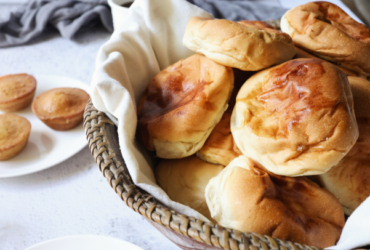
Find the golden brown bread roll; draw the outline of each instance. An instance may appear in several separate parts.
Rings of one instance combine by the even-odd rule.
[[[328,190],[336,196],[342,205],[346,215],[350,215],[364,200],[370,196],[370,155],[365,155],[361,156],[347,156],[340,161],[337,165],[332,168],[326,173],[315,177],[321,186]]]
[[[290,176],[322,174],[338,163],[352,147],[358,138],[358,129],[353,109],[353,101],[349,83],[345,74],[332,64],[319,59],[296,59],[275,67],[259,72],[246,81],[238,94],[231,120],[231,130],[236,143],[242,153],[256,161],[275,174]]]
[[[223,19],[216,20],[207,18],[197,17],[192,17],[188,22],[183,39],[183,44],[190,49],[198,53],[200,53],[220,64],[236,68],[247,71],[253,71],[263,69],[278,64],[282,63],[294,57],[295,49],[292,40],[289,35],[270,28],[266,28],[259,24],[253,25],[253,22],[245,23],[239,23]]]
[[[149,84],[146,90],[142,96],[138,108],[138,123],[139,135],[145,147],[150,150],[156,152],[159,157],[168,159],[181,158],[191,155],[198,151],[203,145],[214,127],[220,120],[228,105],[228,101],[232,92],[234,81],[234,77],[232,69],[218,64],[207,58],[202,55],[196,54],[184,60],[179,61],[158,73]]]
[[[351,86],[354,102],[354,107],[359,130],[359,137],[355,145],[345,157],[335,166],[326,173],[314,178],[324,187],[334,194],[339,200],[343,206],[345,213],[349,215],[368,197],[370,196],[370,83],[363,79],[355,77],[348,77]]]
[[[296,48],[296,52],[297,50],[296,56],[295,54],[294,59],[303,58],[313,58],[317,59],[319,58],[297,47]],[[366,79],[366,76],[362,74],[354,72],[344,68],[337,65],[336,66],[348,76],[352,76],[359,77],[365,79]]]
[[[235,158],[242,154],[241,152],[235,143],[233,136],[232,136],[230,127],[231,111],[229,108],[224,114],[221,120],[212,131],[210,135],[205,143],[201,149],[196,154],[201,160],[211,163],[226,166]]]
[[[299,243],[323,248],[334,245],[339,238],[344,224],[344,215],[342,207],[336,198],[330,193],[304,177],[295,178],[276,175],[269,173],[250,159],[244,156],[240,156],[234,160],[215,177],[210,180],[206,188],[206,200],[212,216],[220,225],[243,231],[249,231]]]
[[[311,2],[294,8],[288,11],[281,19],[281,29],[290,35],[297,46],[309,51],[320,58],[330,61],[338,65],[361,74],[368,76],[370,75],[370,30],[364,25],[357,22],[336,5],[328,2]]]
[[[353,147],[347,155],[347,156],[364,155],[370,154],[370,82],[364,79],[356,77],[348,77],[352,92],[353,96],[355,114],[359,130],[359,135],[358,139]]]
[[[194,156],[190,156],[182,159],[168,160],[162,160],[157,167],[155,173],[156,180],[159,185],[167,194],[172,200],[188,206],[199,212],[212,221],[205,199],[205,188],[211,178],[215,177],[224,167],[224,166],[207,163]]]

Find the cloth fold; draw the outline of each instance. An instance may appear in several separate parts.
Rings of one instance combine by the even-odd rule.
[[[7,20],[0,22],[0,47],[6,47],[24,44],[41,35],[46,29],[49,24],[55,27],[63,37],[70,39],[79,31],[88,29],[100,23],[109,31],[113,31],[113,23],[110,9],[105,0],[93,0],[89,1],[73,0],[51,1],[53,0],[31,0],[27,5],[17,12],[11,14]]]

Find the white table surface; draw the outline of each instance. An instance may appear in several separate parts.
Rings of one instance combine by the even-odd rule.
[[[135,244],[146,250],[154,249],[171,250],[179,248],[162,235],[142,217],[128,208],[114,192],[99,170],[86,146],[83,150],[68,160],[49,169],[36,173],[20,177],[0,179],[0,250],[22,250],[33,245],[47,240],[64,236],[85,234],[100,235],[105,235],[125,240]],[[72,77],[85,82],[89,84],[93,73],[96,54],[99,48],[111,35],[102,28],[87,33],[78,35],[76,39],[72,41],[60,37],[56,31],[42,40],[30,45],[8,48],[0,48],[0,75],[12,73],[26,72],[32,74],[52,74]],[[5,18],[9,11],[17,8],[17,5],[2,5],[0,7],[0,19]]]

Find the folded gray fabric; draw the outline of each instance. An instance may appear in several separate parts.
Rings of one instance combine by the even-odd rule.
[[[72,38],[78,31],[90,28],[100,22],[108,31],[113,31],[113,26],[111,13],[110,9],[105,0],[93,0],[89,1],[73,0],[30,0],[26,6],[16,13],[11,13],[9,19],[0,23],[0,47],[14,46],[24,44],[39,36],[45,31],[48,24],[53,25],[60,33],[65,38]]]
[[[240,0],[186,0],[196,5],[210,13],[216,18],[220,18],[227,19],[235,21],[246,20],[267,20],[280,19],[287,10],[281,7],[277,7],[269,6],[265,4],[256,1]]]

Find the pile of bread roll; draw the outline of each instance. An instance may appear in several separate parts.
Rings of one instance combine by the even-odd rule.
[[[280,31],[263,22],[255,21],[242,21],[238,22],[194,17],[189,20],[183,39],[183,45],[198,53],[169,66],[154,77],[143,94],[138,107],[138,136],[145,147],[163,159],[155,169],[156,181],[167,193],[171,199],[189,206],[220,225],[243,231],[249,231],[299,243],[324,248],[335,244],[339,239],[345,220],[344,213],[348,215],[370,195],[370,84],[366,79],[370,74],[370,29],[355,21],[337,6],[327,2],[312,2],[289,10],[282,18]]]

